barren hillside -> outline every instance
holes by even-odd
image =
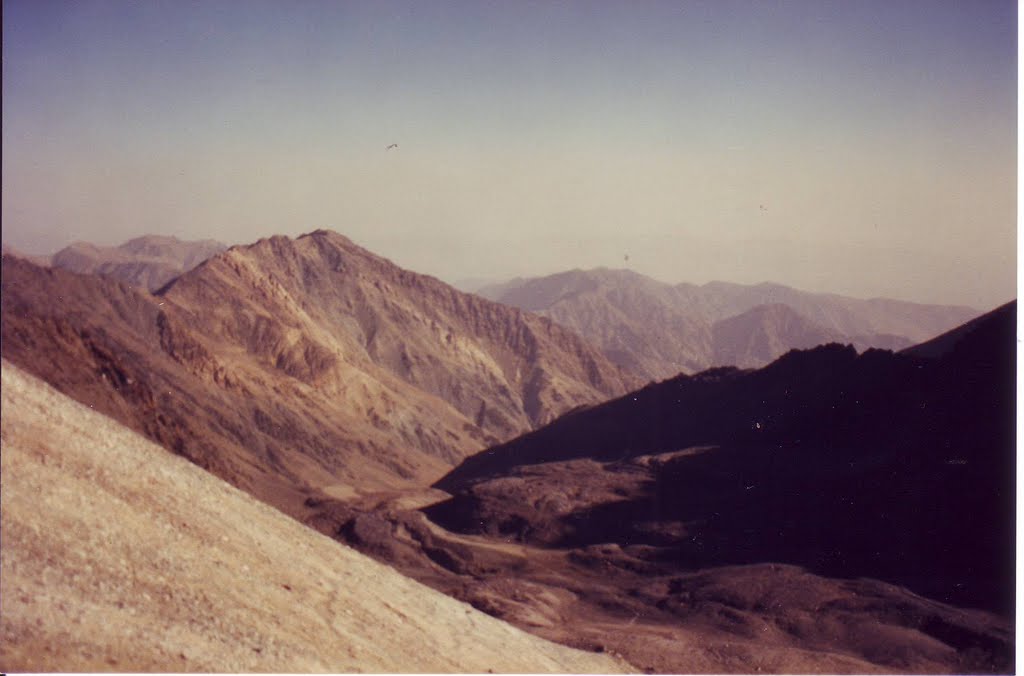
[[[2,367],[2,432],[0,594],[0,667],[3,671],[336,672],[557,672],[617,673],[630,666],[610,656],[581,652],[536,638],[417,583],[301,525],[101,415],[73,401],[4,361]]]
[[[640,670],[660,672],[999,672],[1012,663],[1013,635],[1007,618],[1012,476],[1006,470],[1011,305],[944,339],[934,359],[833,345],[789,354],[756,372],[722,368],[653,384],[602,404],[638,383],[585,341],[547,319],[458,292],[432,278],[403,270],[334,233],[320,231],[295,239],[275,237],[216,255],[153,295],[107,277],[49,269],[4,257],[2,340],[4,358],[311,527],[484,612],[564,645],[621,656]],[[42,589],[66,573],[37,573],[4,553],[4,566],[29,579],[14,608],[56,607],[70,618],[25,616],[59,633],[40,644],[24,627],[11,635],[19,655],[44,656],[66,643],[104,668],[131,663],[124,651],[92,649],[97,604],[81,587],[98,572],[87,556],[113,548],[132,597],[116,596],[117,583],[98,581],[95,586],[128,609],[141,602],[214,604],[182,563],[151,546],[156,583],[132,577],[131,541],[111,528],[144,528],[127,515],[95,528],[64,514],[56,527],[7,531],[6,513],[37,499],[39,520],[105,499],[109,472],[61,460],[77,481],[52,498],[34,477],[39,471],[63,487],[44,442],[53,435],[88,436],[58,405],[24,410],[7,402],[24,387],[4,374],[4,543],[24,538],[31,552],[59,569],[68,551],[76,571],[52,597]],[[230,632],[231,650],[209,645],[208,671],[215,653],[248,670],[241,656],[285,654],[256,624],[310,572],[297,564],[280,578],[260,578],[240,597],[230,582],[220,585],[248,610],[201,613],[189,632]],[[812,343],[829,334],[788,306],[767,304],[723,325],[747,340],[739,354],[763,358],[779,335]],[[277,537],[216,547],[217,537],[161,511],[153,516],[177,542],[195,537],[216,555],[213,566],[258,570]],[[163,630],[153,652],[162,659],[192,659],[193,653],[163,642],[179,638],[174,604],[147,611]],[[140,470],[142,500],[175,500],[167,486]],[[7,453],[8,437],[27,423],[30,454]],[[383,656],[356,651],[346,669],[386,663]],[[62,532],[80,534],[89,554],[62,545]],[[315,623],[322,594],[297,611]],[[403,606],[381,596],[373,603],[402,616]],[[642,295],[625,295],[619,304],[643,306]],[[11,478],[26,476],[31,498]],[[458,671],[454,661],[429,668]]]
[[[576,406],[596,403],[632,388],[638,382],[581,339],[548,320],[456,291],[432,278],[405,271],[332,233],[318,232],[293,240],[280,236],[222,253],[182,276],[157,296],[106,277],[39,268],[17,258],[4,258],[2,322],[3,356],[58,388],[290,514],[300,516],[310,495],[353,496],[365,491],[430,483],[468,454],[535,427]]]
[[[462,293],[430,276],[410,272],[352,243],[342,235],[322,230],[294,239],[276,236],[246,247],[236,247],[172,283],[161,296],[190,312],[207,334],[242,342],[252,352],[277,347],[274,343],[295,343],[294,336],[301,333],[305,340],[288,354],[269,355],[313,378],[330,365],[312,360],[337,344],[345,358],[369,362],[419,389],[439,397],[493,436],[504,438],[547,422],[571,407],[599,401],[637,385],[639,379],[608,362],[594,347],[549,320]]]

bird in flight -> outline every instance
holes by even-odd
[[[387,146],[386,145],[386,150],[396,149],[398,148],[398,144],[397,143],[393,143]]]

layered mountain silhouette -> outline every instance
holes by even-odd
[[[545,664],[628,665],[656,672],[1000,672],[1012,666],[1014,303],[901,353],[856,349],[872,341],[897,349],[952,328],[949,317],[968,310],[817,296],[770,285],[668,286],[622,271],[570,274],[522,292],[512,307],[458,291],[436,279],[402,269],[333,232],[319,231],[296,238],[276,237],[218,252],[149,293],[135,278],[41,267],[4,251],[0,319],[5,387],[4,444],[17,440],[18,454],[4,454],[5,576],[12,565],[8,523],[17,523],[17,547],[38,547],[37,559],[58,544],[38,535],[82,517],[95,525],[124,521],[124,501],[146,507],[146,486],[175,505],[185,498],[166,488],[167,475],[194,484],[185,472],[139,473],[142,490],[116,468],[97,468],[99,454],[74,455],[45,450],[88,424],[60,404],[44,404],[22,369],[317,530],[447,594],[542,637],[615,659]],[[231,559],[252,571],[254,608],[274,626],[321,621],[287,605],[293,593],[321,599],[322,587],[296,586],[298,572],[279,570],[289,553],[246,550],[227,531]],[[118,559],[109,541],[63,538],[58,546],[91,567],[73,578],[105,590]],[[37,488],[48,509],[32,514],[24,495],[11,512],[10,459],[61,489]],[[401,663],[305,647],[282,639],[266,652],[279,658],[299,649],[318,665],[340,654],[344,668],[378,668]],[[370,599],[355,589],[346,605],[390,627],[404,612],[376,586]],[[66,610],[36,591],[17,599],[21,630],[42,617],[59,629]],[[153,586],[170,610],[199,593],[203,581],[188,575]],[[187,511],[174,509],[167,530],[192,559],[199,527]],[[11,382],[24,389],[31,412],[52,405],[53,436],[26,431],[35,414],[11,405]],[[77,467],[117,500],[78,498],[66,473]],[[16,634],[12,655],[58,654],[52,631],[35,642]],[[266,625],[212,626],[213,642],[266,634]],[[589,343],[548,308],[586,309],[569,317],[599,333]],[[93,598],[73,587],[68,617],[91,617]],[[204,597],[233,610],[239,592],[234,579]],[[127,631],[152,631],[119,610],[109,611]],[[303,545],[321,567],[331,553],[322,543]],[[275,542],[286,532],[279,522],[256,519]],[[151,664],[180,664],[146,642]],[[677,375],[681,349],[688,351],[692,375]],[[761,368],[702,367],[720,360],[750,367],[775,359]],[[333,623],[364,647],[369,637]],[[638,389],[657,372],[675,377]],[[41,661],[48,669],[92,662]],[[253,664],[250,655],[231,653],[234,665]],[[100,631],[87,634],[98,645],[110,644]],[[155,537],[139,515],[138,532]],[[357,566],[347,551],[337,565]],[[405,616],[420,627],[420,611]]]
[[[405,271],[332,232],[320,231],[295,239],[276,237],[221,253],[169,283],[156,296],[108,277],[41,268],[16,258],[4,257],[2,322],[3,356],[69,394],[294,515],[307,495],[323,490],[342,495],[436,478],[465,455],[549,421],[566,410],[626,392],[640,382],[576,336],[551,321],[456,291],[435,279]]]
[[[227,249],[226,245],[213,240],[185,241],[169,236],[145,235],[114,247],[106,247],[84,242],[77,242],[62,249],[49,258],[53,266],[77,272],[107,275],[150,291],[155,291],[179,275],[192,269],[212,256]]]
[[[791,352],[761,370],[712,369],[693,376],[679,376],[602,405],[567,415],[549,426],[469,458],[436,485],[456,497],[430,509],[430,516],[449,529],[573,547],[610,543],[655,546],[657,560],[673,560],[685,569],[768,562],[796,564],[830,577],[870,577],[891,581],[943,602],[1008,613],[1013,605],[1014,405],[1014,347],[1016,304],[1011,302],[948,337],[945,350],[932,359],[871,349],[860,356],[851,346],[829,345]],[[582,461],[600,464],[584,489],[615,497],[578,499],[568,507],[553,499],[555,486],[565,486],[567,467]],[[622,476],[639,456],[648,456],[642,467],[632,466],[645,480],[624,483]]]
[[[830,331],[805,318],[787,305],[777,303],[757,306],[736,316],[721,320],[712,325],[713,363],[732,365],[743,368],[754,367],[768,362],[791,349],[805,349],[832,342],[839,342],[845,337],[837,332]]]
[[[715,281],[701,286],[689,284],[667,285],[631,271],[602,269],[576,270],[538,278],[520,279],[483,287],[477,293],[500,302],[542,314],[570,328],[601,347],[610,358],[652,380],[726,365],[761,367],[793,348],[804,348],[832,341],[853,345],[860,351],[868,348],[901,349],[933,337],[979,314],[966,307],[925,305],[884,299],[862,300],[831,294],[810,293],[771,283],[748,286]]]

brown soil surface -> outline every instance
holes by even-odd
[[[415,582],[303,526],[112,421],[62,395],[4,361],[2,369],[2,432],[0,590],[0,669],[6,671],[337,672],[622,672],[630,667],[614,657],[583,652],[544,641]]]
[[[478,485],[480,504],[461,515],[479,524],[477,534],[451,532],[418,511],[403,510],[403,504],[422,505],[426,513],[444,517],[447,504],[423,505],[430,496],[419,494],[360,503],[323,503],[310,524],[434,587],[545,638],[585,649],[619,654],[644,671],[664,673],[981,673],[1009,671],[1013,663],[1013,632],[1011,623],[985,611],[965,610],[929,600],[896,585],[869,579],[836,579],[814,574],[800,566],[777,564],[679,566],[670,547],[629,543],[618,525],[608,522],[606,534],[623,542],[553,546],[568,530],[562,518],[612,504],[627,505],[653,483],[654,474],[663,463],[715,452],[698,448],[660,456],[642,456],[624,464],[581,460],[530,466],[521,473]],[[651,529],[646,535],[670,543],[686,536],[686,524],[637,520],[635,525]]]

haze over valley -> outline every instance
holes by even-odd
[[[730,2],[607,2],[525,7],[457,2],[318,2],[299,9],[278,0],[260,0],[249,11],[208,3],[150,6],[88,0],[70,5],[13,0],[4,5],[3,243],[29,254],[48,255],[79,241],[110,247],[147,234],[245,245],[266,237],[332,229],[406,268],[445,279],[539,277],[574,268],[627,268],[667,283],[772,282],[810,291],[990,309],[1015,296],[1016,188],[1016,3],[1006,0],[976,3],[871,0],[852,4]]]

